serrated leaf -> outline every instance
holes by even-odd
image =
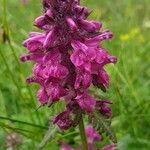
[[[41,143],[39,144],[38,149],[38,150],[42,150],[48,143],[49,142],[53,140],[55,136],[57,129],[56,127],[52,126],[50,126],[48,131],[46,133]]]
[[[82,117],[82,111],[79,109],[77,109],[75,113],[76,113],[73,120],[73,127],[75,127],[79,124],[80,120]]]
[[[93,120],[92,123],[94,127],[102,133],[105,132],[103,133],[107,133],[106,134],[113,143],[117,143],[117,140],[115,135],[112,129],[110,122],[111,121],[107,119],[102,116],[99,112],[95,111],[93,116]]]

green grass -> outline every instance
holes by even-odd
[[[109,91],[105,95],[98,90],[95,90],[96,94],[102,94],[107,98],[113,100],[113,112],[114,116],[112,124],[117,136],[119,144],[119,150],[150,150],[150,108],[150,67],[149,69],[150,61],[150,41],[149,43],[150,35],[150,17],[149,0],[104,0],[83,0],[82,2],[93,11],[90,18],[100,20],[103,22],[103,28],[108,28],[114,32],[114,39],[110,42],[105,42],[104,46],[108,48],[112,54],[118,56],[118,64],[114,66],[112,65],[106,67],[111,76],[111,85]],[[31,0],[29,1],[28,5],[24,6],[19,1],[7,1],[6,5],[8,26],[9,32],[11,36],[11,43],[9,44],[3,42],[3,25],[6,29],[7,25],[5,21],[3,10],[2,0],[0,2],[0,150],[6,149],[5,146],[5,136],[12,132],[17,132],[23,137],[23,144],[18,148],[22,150],[31,149],[37,149],[37,145],[39,144],[47,130],[49,120],[53,115],[55,113],[61,111],[60,106],[64,106],[61,104],[57,105],[53,108],[44,107],[36,111],[37,105],[36,92],[38,88],[37,85],[28,86],[25,82],[25,77],[30,76],[32,65],[31,63],[21,64],[18,59],[21,54],[26,53],[26,51],[21,44],[23,40],[27,38],[28,32],[37,30],[33,25],[33,20],[42,13],[42,8],[39,1]],[[56,137],[45,149],[57,150],[58,149],[56,141],[61,139],[65,136],[58,134]],[[77,134],[76,131],[71,131],[66,133],[65,140],[69,141],[73,141],[72,136]],[[81,140],[77,137],[76,142]]]

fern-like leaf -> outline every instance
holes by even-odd
[[[107,135],[112,143],[117,143],[117,140],[115,135],[112,129],[111,124],[111,120],[106,118],[99,113],[101,112],[99,112],[95,110],[95,111],[91,117],[92,122],[91,122],[94,128],[100,132],[101,134],[104,133]]]

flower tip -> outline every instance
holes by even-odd
[[[28,59],[28,57],[26,56],[21,56],[20,59],[21,62],[26,62]]]
[[[113,34],[110,30],[106,30],[104,31],[106,34],[106,39],[112,39],[113,35]]]
[[[118,60],[117,57],[111,56],[109,59],[111,63],[116,64]]]
[[[39,16],[39,17],[35,19],[34,24],[34,26],[40,27],[40,28],[44,26],[45,24],[45,16]]]
[[[30,84],[34,82],[35,82],[35,78],[33,77],[29,77],[26,79],[26,83]]]
[[[113,38],[113,34],[114,33],[110,32],[109,37],[108,39],[112,39]]]
[[[51,18],[53,15],[51,10],[49,8],[46,12],[46,15]]]
[[[26,49],[27,45],[27,40],[26,40],[22,42],[22,44]]]
[[[95,26],[96,31],[97,30],[100,30],[101,26],[102,28],[102,23],[98,21],[92,21],[92,22]]]

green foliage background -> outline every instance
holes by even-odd
[[[101,94],[108,99],[113,100],[113,112],[114,116],[112,124],[113,128],[116,133],[119,142],[118,147],[119,150],[150,150],[150,66],[150,9],[150,0],[82,0],[82,3],[87,6],[93,11],[90,18],[102,21],[104,29],[107,28],[114,32],[114,39],[109,42],[105,42],[104,46],[109,49],[112,54],[118,56],[118,64],[114,66],[112,65],[106,67],[111,76],[111,85],[106,95],[99,90],[93,90],[97,94]],[[20,134],[22,138],[22,144],[17,148],[21,150],[34,149],[36,150],[38,145],[47,131],[49,119],[56,113],[60,112],[64,104],[60,103],[52,108],[43,107],[37,111],[35,110],[38,106],[36,96],[37,85],[28,86],[25,82],[25,77],[30,76],[31,72],[32,63],[21,64],[18,59],[21,54],[26,53],[26,51],[21,44],[24,39],[26,39],[29,31],[38,31],[33,25],[33,20],[42,13],[42,9],[40,0],[29,0],[28,5],[22,5],[21,0],[6,0],[6,10],[7,14],[5,16],[3,9],[3,0],[1,0],[0,3],[0,150],[5,150],[5,139],[8,134],[12,132],[16,132]],[[55,138],[45,146],[44,150],[57,150],[58,148],[57,140],[61,140],[62,138],[72,143],[75,136],[77,143],[81,141],[78,136],[76,138],[77,132],[71,130],[64,134],[57,134]],[[10,33],[10,43],[4,43],[4,31]],[[8,26],[9,31],[6,30]]]

